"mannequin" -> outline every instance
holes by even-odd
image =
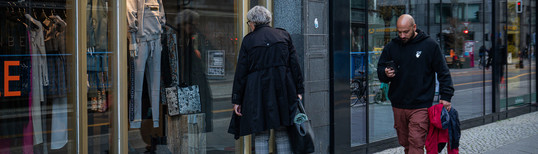
[[[130,123],[130,128],[140,128],[141,124],[142,93],[144,74],[146,74],[148,79],[148,86],[150,95],[150,99],[152,111],[153,127],[159,127],[159,108],[160,86],[160,68],[161,50],[162,50],[160,37],[163,31],[162,27],[165,23],[165,15],[161,0],[127,0],[127,9],[129,30],[131,37],[129,44],[131,56],[134,58],[134,69],[135,67],[134,80],[135,84],[134,91],[134,119]]]

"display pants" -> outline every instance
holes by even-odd
[[[42,123],[42,119],[41,104],[44,100],[44,90],[43,86],[46,84],[43,84],[45,80],[44,75],[44,70],[41,64],[46,63],[46,59],[44,59],[44,56],[36,56],[31,58],[32,66],[30,75],[32,79],[31,82],[31,109],[32,119],[34,135],[34,144],[38,144],[43,143],[42,130],[43,132]],[[35,54],[40,54],[38,53],[32,53]],[[48,86],[48,80],[47,83]]]
[[[277,129],[274,129],[275,136],[276,148],[278,154],[291,154],[291,146],[289,138],[286,127],[281,127]],[[255,142],[255,150],[256,154],[268,154],[269,152],[269,144],[270,132],[271,131],[267,130],[255,134],[254,138]]]
[[[52,102],[52,115],[51,136],[51,149],[59,149],[63,147],[67,144],[68,138],[68,131],[67,133],[68,127],[68,116],[67,97],[61,97],[59,98],[54,98]]]
[[[394,121],[394,128],[396,129],[399,143],[401,145],[405,148],[405,154],[424,154],[424,148],[427,134],[429,125],[429,121],[428,112],[427,108],[413,109],[402,109],[393,107]]]
[[[147,70],[146,76],[148,81],[149,95],[151,103],[151,110],[153,121],[153,127],[159,127],[159,108],[160,86],[160,78],[161,50],[162,52],[161,42],[160,38],[158,39],[145,41],[141,41],[137,44],[138,46],[138,50],[136,55],[134,59],[135,63],[135,72],[134,79],[135,83],[134,104],[134,120],[130,124],[130,128],[140,128],[142,119],[141,120],[142,110],[142,98],[144,75]]]

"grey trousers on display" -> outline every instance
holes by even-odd
[[[65,146],[68,141],[68,112],[67,97],[62,97],[60,98],[54,98],[52,102],[52,114],[51,135],[51,149],[59,149]]]
[[[134,120],[130,124],[130,128],[140,128],[142,119],[141,117],[142,113],[142,102],[143,83],[145,71],[147,71],[146,75],[148,82],[149,94],[151,105],[151,110],[153,121],[153,127],[159,127],[159,104],[160,91],[161,57],[161,53],[162,49],[160,37],[158,39],[146,41],[140,41],[138,44],[138,50],[136,55],[134,59],[135,63],[135,72],[134,79],[135,83],[134,104]]]

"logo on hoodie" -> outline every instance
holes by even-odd
[[[421,54],[422,51],[416,51],[416,57],[419,58]]]

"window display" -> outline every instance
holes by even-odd
[[[74,136],[69,135],[69,126],[72,119],[68,115],[72,110],[72,103],[68,102],[68,96],[72,96],[69,65],[72,54],[66,48],[66,34],[69,30],[66,1],[43,2],[39,1],[2,1],[0,5],[0,9],[5,16],[0,16],[0,51],[0,62],[3,66],[3,80],[0,92],[0,143],[0,152],[15,153],[28,153],[67,152],[67,145]]]
[[[234,151],[235,143],[232,136],[224,131],[213,131],[226,129],[229,123],[231,87],[235,65],[235,61],[226,61],[226,59],[235,59],[235,53],[238,47],[235,19],[235,1],[169,1],[153,0],[147,1],[131,0],[127,2],[129,53],[128,57],[129,79],[128,117],[130,122],[129,128],[129,149],[133,152],[156,152],[187,153],[187,151],[197,153]]]

